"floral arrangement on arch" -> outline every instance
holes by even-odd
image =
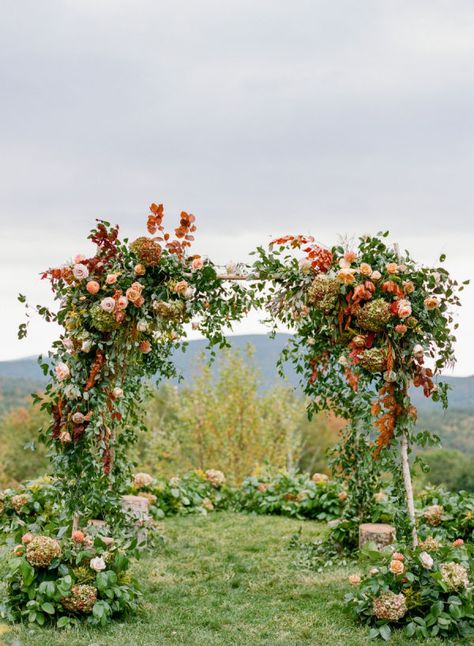
[[[176,376],[172,355],[180,347],[184,347],[188,327],[199,330],[212,347],[227,345],[223,331],[231,322],[240,318],[248,308],[248,293],[238,284],[223,284],[212,262],[190,252],[196,228],[194,215],[182,212],[174,234],[165,231],[163,205],[151,204],[147,225],[149,236],[143,236],[131,242],[118,239],[118,228],[100,220],[88,237],[96,246],[96,252],[90,257],[79,255],[61,267],[47,270],[42,277],[49,280],[60,309],[55,312],[39,305],[36,310],[47,320],[57,322],[64,330],[54,345],[48,362],[41,361],[42,369],[51,376],[41,404],[51,415],[51,424],[42,439],[54,449],[53,471],[70,503],[71,512],[92,516],[119,508],[118,495],[123,493],[130,475],[130,466],[126,457],[126,449],[135,439],[137,431],[142,428],[140,406],[146,392],[145,377],[163,378]],[[26,336],[26,323],[20,326],[19,337]]]
[[[352,429],[365,428],[370,417],[377,431],[372,450],[375,458],[396,439],[400,438],[403,472],[414,539],[416,543],[415,516],[407,453],[417,413],[410,400],[409,386],[422,388],[425,396],[440,400],[447,407],[447,385],[435,380],[435,376],[455,361],[454,348],[456,324],[451,309],[460,304],[458,293],[468,281],[459,285],[443,267],[425,267],[416,263],[407,252],[400,253],[396,245],[388,246],[386,232],[373,236],[361,236],[356,247],[337,245],[330,249],[320,246],[313,237],[287,236],[273,240],[269,249],[258,247],[254,270],[259,279],[260,304],[266,308],[271,324],[282,323],[295,332],[279,362],[292,361],[300,375],[304,391],[310,398],[309,413],[329,408],[339,416],[349,419]]]

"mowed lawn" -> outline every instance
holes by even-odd
[[[366,646],[368,630],[353,623],[345,610],[343,600],[347,588],[346,579],[349,570],[341,568],[320,574],[294,568],[292,562],[294,555],[288,548],[289,539],[302,525],[305,538],[316,537],[322,528],[317,523],[274,517],[254,516],[222,512],[204,516],[191,516],[166,519],[162,525],[166,543],[156,556],[144,559],[134,569],[143,586],[144,606],[141,615],[124,622],[116,622],[104,629],[82,628],[66,631],[18,626],[0,637],[3,643],[30,646],[288,646]],[[431,640],[423,642],[395,635],[390,644],[460,644],[465,642]]]

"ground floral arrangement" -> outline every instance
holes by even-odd
[[[435,378],[440,371],[454,363],[455,324],[452,311],[466,282],[459,285],[442,266],[424,268],[387,241],[388,233],[361,237],[355,245],[347,243],[326,248],[309,236],[287,236],[274,240],[268,249],[257,248],[252,266],[229,264],[224,271],[190,250],[196,228],[194,216],[183,211],[172,234],[164,230],[164,206],[152,203],[147,223],[148,234],[131,242],[119,239],[118,228],[100,220],[88,238],[97,246],[93,257],[78,256],[64,265],[44,272],[43,278],[50,280],[58,310],[37,306],[39,314],[63,328],[43,369],[51,379],[40,402],[51,415],[51,425],[40,437],[51,449],[52,473],[65,501],[66,516],[74,530],[99,514],[120,524],[120,497],[134,485],[127,450],[143,427],[142,406],[146,392],[144,377],[166,378],[177,374],[171,357],[176,348],[185,348],[188,328],[199,330],[211,347],[226,346],[225,334],[230,323],[243,317],[252,306],[265,309],[271,326],[284,325],[294,333],[281,358],[280,369],[286,360],[293,362],[309,401],[308,414],[327,408],[349,421],[332,467],[343,484],[336,501],[313,486],[285,492],[280,502],[280,484],[258,483],[247,482],[249,504],[283,513],[332,514],[344,502],[343,520],[351,538],[351,524],[369,518],[373,509],[372,491],[384,470],[391,473],[395,523],[399,537],[409,537],[414,550],[418,540],[409,458],[412,443],[425,444],[431,440],[430,433],[414,434],[416,411],[409,398],[409,385],[422,388],[425,395],[447,405],[447,386]],[[194,499],[183,493],[183,484],[176,482],[165,488],[163,508]],[[197,495],[203,508],[221,505],[222,497]],[[157,510],[156,491],[147,490],[141,487]],[[20,327],[19,337],[27,335],[27,323]],[[432,580],[424,578],[423,586],[433,587]]]
[[[136,611],[138,606],[139,592],[128,571],[130,556],[134,555],[134,545],[120,543],[109,537],[75,530],[70,538],[57,539],[46,535],[27,532],[22,536],[20,544],[15,547],[4,582],[7,586],[7,615],[10,619],[43,625],[54,622],[58,627],[65,627],[84,619],[91,624],[104,625],[115,615]]]
[[[348,577],[354,591],[347,595],[345,600],[357,618],[372,625],[369,637],[389,639],[393,628],[402,628],[406,637],[455,637],[466,638],[474,633],[474,589],[472,584],[474,569],[474,544],[466,545],[461,537],[449,543],[428,535],[415,549],[401,546],[380,552],[365,552],[375,562],[364,577],[354,574]]]

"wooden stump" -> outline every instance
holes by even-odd
[[[395,540],[395,528],[389,524],[375,523],[367,523],[359,525],[359,549],[366,543],[371,542],[375,544],[377,549],[380,550],[386,546],[392,544]]]
[[[144,497],[132,495],[127,495],[122,497],[122,509],[130,515],[135,521],[135,525],[138,529],[137,536],[139,543],[146,543],[146,532],[143,526],[150,520],[149,512],[149,501]]]

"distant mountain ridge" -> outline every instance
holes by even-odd
[[[265,389],[280,380],[276,369],[276,365],[280,352],[289,340],[289,334],[278,334],[272,339],[265,335],[237,335],[228,338],[233,348],[243,351],[249,344],[254,347],[253,361],[261,373],[262,385]],[[20,359],[0,362],[0,401],[6,397],[5,389],[8,383],[8,391],[16,388],[28,388],[25,394],[45,383],[45,378],[34,356]],[[453,388],[450,392],[450,409],[459,409],[474,412],[474,375],[467,377],[455,377],[447,376],[442,378]],[[200,355],[204,352],[206,345],[206,340],[191,340],[186,353],[176,352],[174,360],[178,370],[183,376],[185,383],[189,381],[197,369],[200,362]],[[436,412],[441,410],[439,405],[424,397],[420,389],[413,389],[412,393],[414,404],[423,412]],[[287,366],[286,375],[287,380],[290,385],[297,387],[299,382],[298,377],[291,366]]]

